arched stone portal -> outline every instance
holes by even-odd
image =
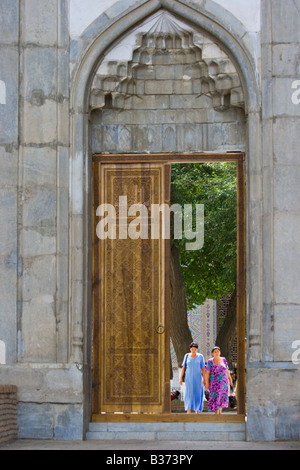
[[[90,103],[90,119],[92,127],[92,153],[160,152],[244,151],[246,144],[245,119],[245,102],[241,81],[235,67],[229,58],[212,40],[181,23],[168,13],[162,10],[151,17],[133,33],[124,38],[105,58],[98,70],[92,84]]]
[[[170,186],[166,179],[172,161],[160,167],[153,161],[153,153],[189,153],[195,156],[195,152],[240,152],[245,150],[245,128],[244,97],[238,73],[229,57],[210,39],[181,22],[164,10],[160,10],[127,36],[106,55],[97,72],[92,85],[90,119],[92,139],[92,154],[102,154],[101,163],[96,155],[93,159],[93,214],[101,203],[113,202],[118,208],[118,195],[129,199],[128,205],[143,204],[150,208],[150,201],[157,201],[162,204],[169,200]],[[156,240],[102,242],[93,237],[93,419],[99,419],[99,412],[142,411],[168,412],[170,405],[168,379],[170,331],[172,331],[170,305],[168,298],[168,247]],[[128,166],[131,153],[148,155],[147,165],[140,165],[138,158],[134,168]],[[121,154],[118,166],[109,165],[109,156],[113,153]],[[165,346],[157,334],[155,325],[163,324]],[[239,411],[244,410],[244,392],[239,399]],[[161,172],[161,183],[158,176],[157,172]],[[95,232],[96,220],[91,231]],[[239,350],[240,359],[245,355]],[[238,383],[245,383],[241,376]],[[245,323],[240,319],[239,326]],[[244,327],[241,336],[245,337]]]
[[[89,292],[91,288],[89,247],[90,239],[89,228],[90,183],[91,179],[90,154],[88,134],[89,99],[92,82],[103,57],[112,46],[138,24],[162,8],[179,17],[198,31],[202,31],[213,43],[217,43],[228,56],[236,69],[240,82],[236,87],[225,85],[232,93],[220,94],[218,106],[222,108],[240,103],[240,88],[245,96],[245,111],[248,118],[245,145],[247,152],[247,175],[248,183],[247,218],[251,233],[247,241],[248,255],[248,286],[248,306],[249,358],[260,360],[260,330],[262,307],[261,256],[261,228],[260,213],[261,187],[258,180],[262,177],[259,141],[260,127],[259,102],[256,83],[257,78],[253,62],[240,36],[241,31],[235,32],[233,27],[230,31],[222,26],[221,13],[218,20],[198,7],[191,8],[189,2],[161,1],[151,1],[139,6],[114,22],[110,22],[98,37],[94,36],[89,42],[84,38],[78,67],[74,69],[75,83],[72,98],[73,113],[72,122],[72,131],[73,139],[71,153],[71,203],[70,238],[71,309],[70,348],[74,362],[89,362],[89,335],[90,323],[89,314],[91,307]],[[209,74],[201,84],[210,100],[217,82]],[[211,60],[207,66],[212,75],[216,75],[218,64],[216,60]],[[128,141],[128,129],[122,129],[120,141]],[[167,130],[168,140],[172,141],[173,127],[169,126]],[[222,76],[223,83],[230,82],[230,74],[226,73]],[[113,93],[106,97],[106,104],[113,103]],[[127,94],[135,84],[127,82]],[[140,60],[148,61],[145,53]],[[148,143],[154,139],[148,135]],[[122,100],[120,92],[117,99]],[[123,73],[120,67],[118,73]]]

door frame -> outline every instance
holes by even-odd
[[[167,153],[145,154],[93,154],[93,162],[114,164],[147,163],[160,163],[164,164],[181,163],[207,163],[212,162],[216,163],[229,162],[236,163],[237,187],[237,303],[237,350],[238,362],[237,366],[238,394],[238,407],[236,415],[228,415],[224,414],[220,415],[216,418],[214,414],[204,413],[199,415],[193,414],[189,415],[181,413],[153,414],[98,414],[92,416],[92,422],[214,422],[245,422],[246,406],[246,347],[245,343],[246,333],[246,205],[245,152],[208,153],[202,152],[197,152],[193,153]],[[94,307],[93,309],[93,319],[94,317]]]

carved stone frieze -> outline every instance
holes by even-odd
[[[239,76],[232,62],[218,46],[205,37],[179,27],[173,19],[164,12],[155,24],[148,32],[137,36],[138,43],[132,52],[131,60],[127,61],[114,60],[107,62],[105,74],[100,68],[95,77],[92,86],[90,104],[90,109],[135,109],[137,102],[145,109],[151,108],[151,102],[156,101],[153,97],[181,95],[196,98],[207,96],[210,100],[205,107],[219,111],[225,111],[232,107],[244,108],[244,97]],[[193,107],[197,107],[196,99]]]

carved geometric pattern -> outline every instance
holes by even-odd
[[[212,300],[208,300],[202,305],[196,307],[188,312],[188,322],[191,332],[193,340],[199,344],[199,351],[203,354],[206,361],[211,357],[211,350],[215,343],[217,331],[216,301]],[[172,366],[175,370],[177,367],[177,359],[173,345],[171,343],[171,350]]]
[[[128,236],[126,240],[118,239],[107,239],[100,242],[103,246],[100,274],[101,291],[104,301],[100,313],[103,336],[103,351],[101,381],[103,385],[101,393],[102,398],[101,411],[139,411],[142,405],[145,411],[148,405],[152,411],[161,411],[163,403],[163,393],[162,382],[159,378],[163,372],[164,362],[164,335],[159,335],[156,330],[158,325],[164,322],[164,287],[163,246],[161,240],[141,239],[131,240]],[[148,206],[154,203],[161,203],[163,174],[162,166],[150,168],[146,165],[103,165],[101,177],[102,183],[102,193],[101,202],[113,204],[116,210],[116,233],[119,234],[119,196],[127,196],[128,209],[132,204],[144,204]],[[149,212],[149,228],[151,218]],[[131,220],[128,216],[128,225]]]

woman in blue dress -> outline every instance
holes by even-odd
[[[182,385],[184,375],[185,373],[185,383],[186,387],[185,398],[185,409],[189,415],[193,409],[197,414],[203,411],[203,404],[205,380],[205,363],[203,355],[198,353],[198,344],[194,342],[190,344],[190,352],[185,355],[182,366],[180,381],[180,385]]]

